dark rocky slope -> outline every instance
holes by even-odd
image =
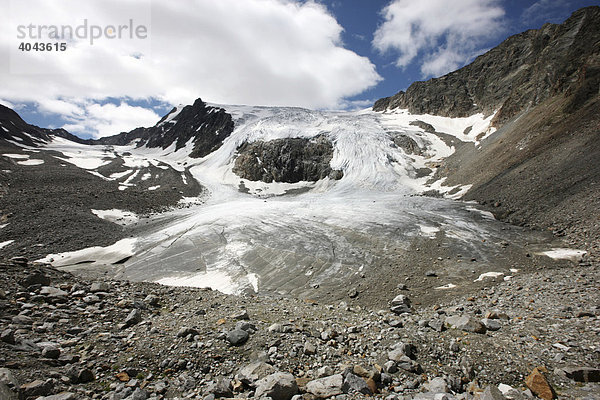
[[[82,140],[64,130],[43,129],[26,123],[12,110],[0,105],[0,154],[17,154],[25,156],[35,154],[35,159],[43,161],[42,165],[23,165],[19,163],[20,159],[0,156],[0,225],[5,225],[0,230],[0,243],[14,239],[14,243],[1,249],[4,256],[24,255],[36,259],[51,253],[71,251],[93,246],[106,246],[132,234],[131,229],[99,218],[90,210],[121,209],[144,215],[175,206],[183,196],[198,196],[203,189],[188,172],[184,172],[188,179],[185,185],[182,179],[182,173],[163,164],[158,168],[150,165],[145,171],[158,178],[160,189],[149,191],[149,187],[158,183],[152,179],[144,180],[139,177],[132,182],[136,185],[119,191],[120,181],[103,179],[63,160],[64,154],[52,151],[26,152],[21,146],[40,147],[55,137],[61,137],[82,144],[91,144],[90,140]],[[122,159],[116,156],[110,163],[99,168],[98,171],[106,176],[125,170]]]
[[[577,11],[561,25],[547,24],[538,30],[532,30],[510,37],[497,47],[478,57],[473,63],[447,75],[424,82],[415,82],[406,91],[377,101],[372,109],[379,111],[404,107],[413,113],[427,113],[451,117],[462,117],[481,112],[488,115],[499,109],[495,123],[499,126],[523,110],[536,105],[556,94],[578,90],[584,81],[588,81],[590,88],[598,88],[598,74],[600,30],[600,7],[589,7]],[[583,101],[590,92],[580,93]]]
[[[249,143],[244,143],[238,150],[239,155],[236,159],[233,172],[245,179],[253,181],[294,183],[301,181],[315,181],[329,177],[333,179],[342,179],[343,171],[331,169],[330,162],[333,156],[333,146],[327,138],[321,135],[311,139],[299,138],[278,139],[266,142],[260,141]]]
[[[488,205],[498,218],[514,223],[551,230],[558,235],[567,235],[573,243],[599,255],[600,227],[597,211],[600,207],[600,138],[599,101],[600,75],[600,7],[589,7],[577,11],[561,25],[546,24],[539,30],[531,30],[509,38],[498,47],[479,57],[470,65],[440,78],[413,84],[407,91],[378,101],[373,109],[382,111],[398,107],[407,108],[414,113],[425,113],[456,117],[481,112],[488,114],[499,109],[493,124],[500,129],[477,147],[471,145],[458,146],[455,154],[444,160],[435,178],[447,177],[446,185],[474,184],[464,198]]]

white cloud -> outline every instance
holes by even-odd
[[[569,14],[569,10],[572,6],[571,1],[559,0],[539,0],[524,10],[521,16],[521,21],[525,24],[531,25],[537,23],[544,23],[548,22],[559,23],[563,21]]]
[[[127,132],[140,126],[145,127],[152,126],[156,124],[161,117],[153,111],[149,109],[141,107],[131,106],[126,103],[122,102],[119,106],[111,103],[103,104],[89,103],[81,106],[83,113],[66,118],[70,122],[61,127],[74,134],[86,134],[96,138],[114,135],[123,132]]]
[[[287,0],[196,0],[182,2],[168,1],[152,2],[149,40],[143,41],[98,39],[91,47],[88,40],[71,40],[65,52],[14,52],[17,28],[13,21],[0,16],[0,51],[12,49],[11,57],[0,57],[0,97],[14,103],[31,101],[40,104],[40,111],[62,113],[72,116],[81,115],[81,104],[108,98],[154,99],[171,104],[190,103],[199,97],[210,102],[273,105],[290,105],[318,108],[336,107],[346,98],[359,94],[381,80],[370,60],[344,48],[341,39],[343,29],[325,7],[313,1]],[[97,24],[120,23],[137,17],[142,21],[151,13],[141,12],[150,5],[149,0],[88,0],[84,2],[32,0],[27,2],[12,0],[11,4],[13,13],[26,3],[23,19],[49,24],[65,23],[80,24],[84,17]],[[137,111],[132,114],[140,118],[140,124],[149,117]],[[90,115],[89,107],[83,114]],[[138,17],[136,8],[141,10]]]
[[[380,53],[393,52],[396,56],[396,66],[404,68],[416,60],[418,56],[421,63],[421,71],[424,77],[438,76],[451,71],[463,65],[475,55],[484,51],[480,47],[484,41],[498,33],[502,28],[502,19],[505,13],[499,5],[499,0],[455,0],[451,2],[444,0],[394,0],[381,11],[385,21],[376,30],[372,44]]]
[[[84,110],[79,106],[71,102],[66,101],[57,99],[40,99],[38,106],[38,110],[44,113],[50,113],[59,114],[67,117],[80,116],[84,114]]]

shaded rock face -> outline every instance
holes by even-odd
[[[37,147],[50,141],[53,136],[64,138],[77,143],[86,143],[86,141],[79,138],[62,129],[47,129],[28,124],[13,110],[0,104],[0,138],[11,143],[21,145],[25,145],[33,147]]]
[[[404,150],[405,153],[407,154],[422,155],[422,150],[418,144],[415,140],[399,132],[394,132],[392,138],[393,141],[396,146]]]
[[[218,149],[226,138],[232,133],[234,126],[232,118],[224,109],[208,106],[199,98],[192,105],[185,106],[176,116],[177,108],[175,108],[161,119],[155,126],[148,128],[137,128],[130,132],[92,141],[93,144],[118,145],[125,145],[138,138],[138,146],[145,146],[153,148],[159,147],[164,149],[175,143],[177,150],[185,146],[189,140],[193,138],[193,150],[190,155],[191,157],[200,158],[205,156]]]
[[[333,156],[333,145],[323,134],[311,139],[297,138],[278,139],[266,142],[260,141],[244,144],[238,148],[238,156],[232,171],[242,178],[253,181],[294,183],[302,181],[310,181],[314,182],[327,177],[338,180],[342,178],[343,172],[339,170],[332,170],[330,163]]]
[[[424,82],[415,82],[406,91],[377,101],[373,108],[376,112],[403,107],[416,114],[426,113],[450,117],[462,117],[481,112],[488,115],[499,109],[494,124],[499,126],[523,110],[536,105],[557,93],[575,92],[579,95],[574,107],[585,102],[587,96],[597,93],[600,64],[600,56],[597,44],[600,39],[600,7],[594,6],[581,9],[560,25],[546,24],[539,30],[532,30],[510,37],[497,47],[478,57],[473,63],[447,75]]]

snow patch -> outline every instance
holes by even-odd
[[[175,276],[163,278],[154,282],[168,286],[179,286],[203,288],[210,288],[226,294],[236,294],[239,290],[239,285],[235,283],[233,279],[226,273],[220,270],[215,270],[186,276]]]
[[[480,275],[474,282],[482,281],[487,278],[491,278],[494,279],[504,275],[504,273],[500,272],[488,272]]]
[[[29,155],[25,154],[3,154],[1,155],[8,158],[17,159],[22,159],[24,160],[29,159]]]
[[[434,288],[437,290],[445,290],[452,289],[457,287],[457,285],[450,283],[448,284]]]
[[[0,242],[0,249],[1,249],[15,242],[13,241],[15,240],[7,240],[9,241]],[[2,227],[3,227],[7,225],[3,225]]]
[[[134,252],[137,239],[133,238],[126,238],[106,247],[93,247],[75,251],[56,254],[49,254],[44,258],[36,261],[42,263],[48,263],[55,267],[60,267],[71,266],[84,263],[93,265],[106,264],[114,264],[134,255]]]
[[[39,159],[29,159],[31,160],[19,161],[18,160],[17,164],[27,166],[33,166],[40,165],[44,164],[44,161]]]
[[[92,209],[91,212],[100,218],[111,222],[116,223],[123,225],[128,225],[136,222],[140,219],[135,213],[118,209],[98,210]]]
[[[113,180],[119,179],[124,177],[134,172],[132,171],[134,170],[126,170],[126,171],[114,173],[110,175],[110,178]]]
[[[575,261],[579,259],[588,252],[574,249],[562,248],[553,248],[552,250],[541,252],[536,254],[540,255],[544,255],[554,259],[562,259],[573,260]]]

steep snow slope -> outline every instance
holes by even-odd
[[[163,214],[154,220],[134,239],[103,249],[94,248],[73,253],[47,256],[55,265],[75,268],[84,261],[93,261],[97,264],[119,262],[118,272],[126,277],[177,285],[210,286],[226,292],[255,291],[274,291],[308,296],[313,288],[334,286],[343,287],[346,283],[384,267],[391,257],[409,250],[414,240],[442,238],[459,253],[476,254],[484,270],[489,259],[498,256],[499,248],[497,244],[512,234],[517,241],[525,242],[520,233],[506,233],[502,225],[470,206],[448,200],[413,196],[431,188],[427,182],[437,163],[454,151],[447,138],[472,141],[488,132],[489,120],[480,115],[457,119],[410,115],[404,111],[377,113],[370,111],[350,112],[323,112],[294,108],[221,106],[234,117],[235,129],[219,149],[200,159],[189,158],[192,143],[177,151],[173,145],[166,149],[129,146],[87,146],[83,159],[73,148],[73,144],[55,140],[47,147],[65,154],[65,161],[89,164],[84,159],[103,161],[111,157],[122,157],[127,170],[139,175],[150,165],[166,165],[182,172],[186,171],[210,191],[210,195],[204,204]],[[324,134],[332,141],[334,150],[331,167],[344,170],[343,179],[336,181],[327,179],[292,184],[253,182],[241,179],[232,172],[237,149],[242,143],[296,137],[309,138]],[[413,154],[393,143],[399,135],[409,138],[419,146],[418,154]],[[416,120],[428,123],[435,132],[411,125]],[[459,186],[453,193],[460,194]]]

